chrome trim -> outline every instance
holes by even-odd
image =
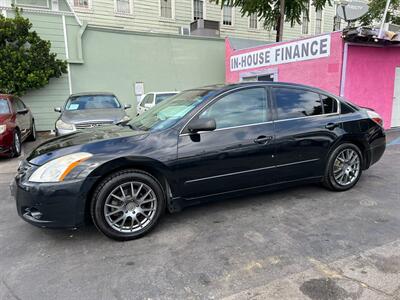
[[[317,161],[320,159],[318,158],[316,159],[312,159],[296,162],[290,163],[274,166],[260,168],[242,171],[225,174],[207,177],[196,179],[185,181],[184,185],[185,184],[188,184],[197,182],[202,181],[218,178],[243,174],[265,170],[276,168],[299,164],[310,162]]]
[[[295,120],[308,118],[323,117],[327,116],[340,115],[339,113],[331,113],[329,114],[325,114],[309,116],[300,117],[284,119],[276,120],[273,122],[279,122],[291,120]]]

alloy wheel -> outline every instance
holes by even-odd
[[[20,135],[16,132],[15,131],[14,138],[14,146],[16,154],[18,154],[19,155],[21,151],[21,144],[19,136]]]
[[[119,185],[110,192],[106,199],[104,206],[104,216],[107,222],[114,230],[125,233],[132,233],[140,230],[144,228],[152,221],[156,214],[157,206],[157,200],[155,192],[147,185],[138,181],[131,181]]]
[[[333,165],[333,175],[336,183],[342,186],[346,186],[352,184],[357,178],[360,172],[360,157],[358,153],[354,150],[349,148],[344,149],[337,155]]]

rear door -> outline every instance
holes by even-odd
[[[340,125],[339,102],[335,99],[329,96],[317,93],[312,90],[283,86],[281,87],[273,87],[272,92],[275,108],[275,128],[277,176],[279,176],[279,181],[289,181],[322,176],[324,173],[328,152],[341,133]]]
[[[26,106],[22,101],[22,100],[15,96],[14,101],[16,103],[17,109],[17,118],[20,119],[20,126],[21,134],[23,139],[29,134],[31,127],[31,116],[29,112],[29,110]]]
[[[271,105],[266,88],[262,86],[238,89],[222,96],[208,106],[193,119],[205,117],[215,119],[217,126],[215,131],[192,134],[183,132],[179,137],[178,144],[178,175],[181,186],[181,194],[186,198],[194,198],[236,190],[246,189],[269,184],[274,181],[274,126],[271,120]]]

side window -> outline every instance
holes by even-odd
[[[145,104],[151,104],[153,100],[153,94],[148,94],[143,100],[140,105],[140,106],[145,107]]]
[[[273,88],[273,94],[276,100],[276,104],[278,116],[278,120],[289,119],[309,116],[322,115],[322,109],[321,100],[319,94],[305,90],[288,88]]]
[[[266,105],[267,107],[266,90],[262,87],[258,87],[256,88],[250,88],[231,93],[223,97],[213,104],[203,112],[201,113],[200,118],[205,117],[215,119],[217,127],[217,129],[245,125],[267,122],[267,112]]]
[[[324,114],[328,114],[337,113],[338,111],[338,102],[333,98],[325,95],[321,95],[321,96],[323,103],[324,110]]]

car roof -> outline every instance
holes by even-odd
[[[249,82],[245,82],[229,84],[222,84],[205,86],[198,88],[190,89],[193,90],[205,90],[210,92],[214,92],[214,94],[219,94],[231,90],[242,87],[253,86],[281,86],[298,88],[307,89],[313,90],[313,91],[330,95],[332,94],[319,88],[302,84],[285,82],[258,81],[251,81]]]
[[[70,97],[88,96],[99,96],[103,95],[114,96],[116,95],[110,92],[82,92],[80,93],[71,94]]]
[[[0,94],[0,98],[5,99],[12,100],[13,99],[13,95],[9,94]]]

